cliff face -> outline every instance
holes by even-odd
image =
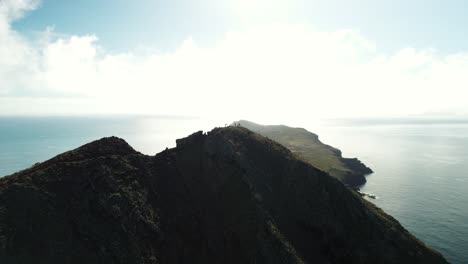
[[[145,156],[135,151],[119,138],[107,138],[96,141],[23,171],[0,179],[0,263],[266,263],[447,263],[444,259],[408,233],[397,221],[366,201],[335,179],[297,158],[281,145],[241,127],[215,129],[207,134],[199,132],[177,141],[177,147],[152,156]]]
[[[344,183],[351,186],[358,186],[363,185],[366,181],[365,176],[372,173],[373,171],[356,158],[343,158],[340,150],[321,142],[316,134],[310,132],[302,128],[295,128],[282,125],[261,125],[245,120],[240,120],[235,123],[252,131],[258,133],[275,141],[281,144],[303,159],[311,164],[315,167],[320,169]]]

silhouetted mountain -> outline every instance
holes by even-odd
[[[281,144],[315,167],[324,171],[348,185],[353,186],[358,186],[362,185],[366,182],[365,175],[371,174],[373,171],[356,158],[343,158],[340,150],[331,146],[322,143],[319,139],[318,135],[310,132],[303,128],[295,128],[282,125],[261,125],[245,120],[241,120],[234,123],[267,137]]]
[[[394,219],[346,187],[342,183],[294,156],[289,150],[275,142],[241,127],[216,128],[207,134],[199,132],[177,141],[177,148],[164,150],[155,156],[147,156],[134,151],[124,140],[113,137],[101,139],[12,175],[0,179],[0,264],[104,263],[389,263],[446,263],[442,256],[430,249],[410,234]]]

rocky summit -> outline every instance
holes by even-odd
[[[393,218],[359,196],[336,179],[298,158],[282,145],[241,127],[216,128],[206,134],[198,132],[186,138],[177,140],[177,147],[163,151],[155,156],[147,156],[135,151],[123,140],[115,137],[98,140],[17,173],[0,179],[0,264],[131,263],[139,264],[154,263],[447,263],[442,256],[426,246],[409,233]]]

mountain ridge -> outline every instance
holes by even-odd
[[[366,263],[446,263],[442,256],[412,236],[394,219],[347,188],[342,183],[294,156],[288,149],[273,141],[241,127],[216,128],[208,133],[198,132],[177,141],[177,147],[151,156],[142,155],[119,138],[104,138],[63,154],[25,170],[0,179],[0,263],[252,263]]]
[[[312,165],[326,172],[330,175],[338,179],[342,182],[353,187],[359,187],[366,183],[365,176],[374,172],[368,167],[357,158],[346,158],[342,157],[342,153],[339,149],[321,142],[317,134],[310,132],[303,128],[290,127],[285,125],[262,125],[246,120],[240,120],[233,123],[246,128],[276,141],[284,146]]]

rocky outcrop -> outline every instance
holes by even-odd
[[[365,175],[373,173],[371,169],[364,164],[357,158],[343,158],[340,150],[329,145],[322,143],[319,139],[318,135],[310,132],[303,128],[295,128],[282,125],[261,125],[245,120],[241,120],[233,123],[236,125],[241,126],[267,137],[281,144],[315,167],[324,171],[349,186],[356,187],[363,185],[366,181]]]
[[[429,248],[406,231],[398,222],[322,171],[295,157],[289,150],[275,142],[241,127],[215,129],[207,134],[199,132],[177,141],[177,148],[164,150],[155,156],[146,156],[135,151],[120,138],[103,138],[28,169],[0,179],[0,263],[10,264],[97,263],[446,263],[442,256]]]

